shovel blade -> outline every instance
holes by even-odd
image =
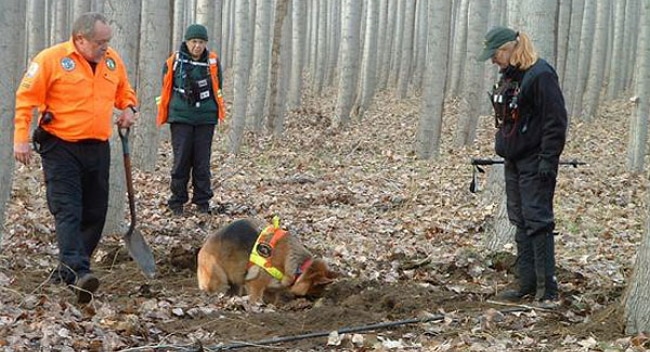
[[[145,240],[137,229],[133,229],[133,230],[124,235],[124,242],[131,257],[138,265],[141,269],[143,273],[147,278],[152,279],[155,277],[156,270],[154,257],[150,247],[148,245]]]

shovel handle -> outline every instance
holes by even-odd
[[[132,176],[130,155],[129,154],[128,137],[130,133],[130,128],[123,128],[119,127],[118,131],[122,144],[123,152],[124,166],[126,181],[127,190],[130,215],[131,220],[127,234],[125,236],[130,236],[133,232],[135,228],[136,222],[135,202],[134,195]]]
[[[129,137],[130,132],[130,128],[126,127],[127,128],[118,127],[118,133],[122,144],[123,150],[124,155],[129,155],[128,137]]]

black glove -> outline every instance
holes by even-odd
[[[550,158],[546,157],[540,157],[538,168],[538,175],[542,181],[547,181],[554,180],[557,175],[556,168],[556,164]]]

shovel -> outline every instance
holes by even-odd
[[[151,279],[155,277],[155,262],[152,251],[139,231],[135,228],[136,222],[135,203],[131,169],[131,165],[128,142],[128,137],[130,132],[130,128],[118,128],[118,131],[122,145],[123,151],[124,167],[125,171],[130,213],[130,224],[128,230],[123,237],[126,246],[131,257],[139,265],[145,276]]]

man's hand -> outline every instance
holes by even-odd
[[[14,144],[14,156],[16,160],[28,166],[32,156],[31,145],[27,142],[20,142]]]
[[[139,115],[139,113],[133,108],[129,107],[122,111],[122,113],[116,122],[119,128],[128,128],[132,126],[136,121]]]

